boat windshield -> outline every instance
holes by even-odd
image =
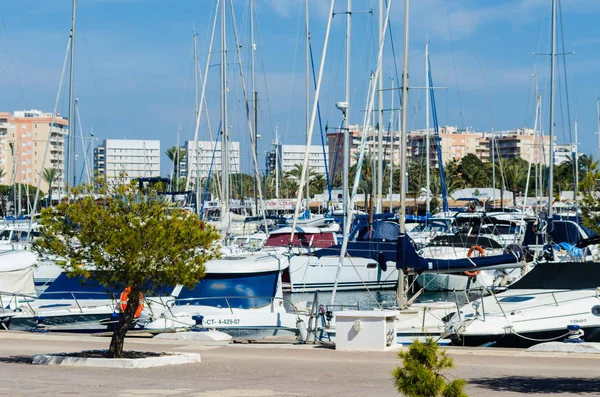
[[[412,230],[415,232],[427,232],[446,233],[450,233],[450,226],[446,220],[429,220],[427,222],[417,226]]]

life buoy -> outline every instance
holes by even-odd
[[[128,301],[128,297],[131,291],[131,287],[126,287],[120,296],[120,308],[122,312],[125,312],[127,305]],[[144,308],[144,298],[142,293],[140,291],[139,302],[139,303],[136,311],[134,315],[134,318],[139,318]]]
[[[485,256],[485,251],[482,247],[478,246],[475,246],[471,247],[467,254],[467,257],[471,258],[473,253],[476,251],[478,251],[480,255],[478,256]],[[464,274],[470,277],[476,277],[480,274],[480,270],[475,270],[477,271],[465,271]]]

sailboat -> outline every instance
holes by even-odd
[[[534,268],[498,297],[493,294],[463,307],[449,319],[446,334],[458,345],[489,345],[509,347],[527,347],[538,343],[570,339],[600,342],[600,300],[598,292],[599,285],[597,263],[572,259],[558,261],[554,258],[552,244],[552,233],[568,230],[577,231],[575,223],[562,225],[552,217],[553,179],[552,155],[548,183],[548,212],[536,224],[536,231],[541,231],[532,235],[539,244],[539,239],[544,238],[544,247],[549,247],[549,253],[544,248],[544,253]],[[557,13],[557,1],[553,0],[552,4],[550,118],[550,152],[552,153],[554,130],[554,114],[556,73],[555,69],[557,49],[556,39]],[[575,247],[583,249],[598,242],[597,238],[578,241]]]

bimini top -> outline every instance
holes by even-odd
[[[330,231],[323,231],[316,227],[297,227],[294,236],[293,246],[324,248],[331,247],[337,243],[334,233]],[[285,227],[270,232],[270,234],[265,244],[266,247],[281,247],[290,245],[290,240],[292,231],[292,227]]]
[[[487,268],[497,268],[501,266],[508,267],[519,267],[517,264],[522,260],[515,254],[508,254],[468,258],[450,259],[423,258],[417,253],[409,236],[405,234],[401,234],[398,239],[396,265],[400,269],[412,269],[417,272],[453,272],[471,270],[483,270]]]
[[[208,261],[205,265],[207,274],[239,274],[264,273],[284,270],[288,265],[288,261],[285,261],[275,256],[259,253],[254,255],[250,254],[231,255],[225,256],[218,259]]]

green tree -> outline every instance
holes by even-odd
[[[182,160],[187,156],[187,152],[184,148],[180,147],[173,146],[168,149],[165,153],[172,163],[173,165],[173,175],[175,183],[174,187],[177,192],[179,189],[179,181],[180,165]]]
[[[59,174],[59,170],[55,168],[45,168],[43,171],[42,175],[42,179],[48,184],[48,201],[47,206],[49,206],[51,202],[52,198],[52,185],[55,181]]]
[[[524,192],[526,183],[527,173],[529,165],[527,161],[520,158],[513,158],[507,161],[502,161],[504,176],[507,188],[513,193],[513,205],[516,205],[516,197],[518,191]]]
[[[361,170],[361,178],[358,187],[363,193],[365,197],[364,207],[367,208],[370,202],[371,195],[374,191],[373,179],[376,166],[375,167],[376,158],[368,154],[364,154]],[[350,193],[351,195],[357,169],[359,153],[356,153],[355,158],[356,160],[349,170],[349,185]]]
[[[588,172],[582,182],[579,190],[583,193],[583,198],[580,203],[584,224],[598,234],[600,234],[600,171],[596,170],[597,171]]]
[[[484,164],[476,155],[469,153],[461,159],[459,170],[461,176],[465,183],[466,187],[478,187],[487,186],[488,179],[487,175],[485,171]]]
[[[429,338],[423,342],[417,340],[409,347],[408,351],[402,351],[397,354],[403,361],[402,367],[398,367],[392,372],[395,385],[398,391],[408,397],[467,397],[467,395],[463,390],[466,383],[463,379],[457,378],[450,382],[446,378],[442,373],[443,370],[454,367],[453,360],[449,357],[445,351],[441,350],[432,338]]]
[[[327,180],[325,174],[317,174],[311,179],[310,184],[311,191],[319,194],[324,192],[327,187]]]
[[[34,245],[34,250],[43,255],[51,254],[63,259],[57,262],[69,276],[81,276],[95,281],[110,290],[118,290],[125,286],[130,288],[127,305],[114,329],[107,357],[122,358],[124,339],[133,322],[142,294],[152,294],[156,287],[164,285],[193,287],[205,274],[204,262],[219,256],[214,244],[220,237],[215,229],[199,220],[197,216],[169,204],[159,196],[157,191],[148,189],[142,192],[135,184],[126,185],[120,184],[111,185],[99,179],[95,185],[84,185],[73,190],[79,198],[70,202],[63,201],[57,206],[43,210],[41,216],[41,235]]]

